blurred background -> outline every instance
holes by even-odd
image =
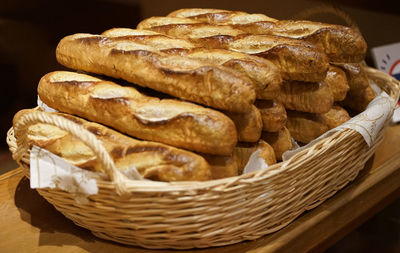
[[[290,19],[296,17],[304,17],[304,14],[318,8],[323,11],[326,5],[338,8],[348,14],[357,25],[367,41],[369,49],[382,45],[400,42],[400,1],[335,0],[330,1],[314,0],[299,0],[295,1],[283,0],[249,0],[243,1],[221,0],[217,1],[205,0],[201,1],[167,0],[162,1],[148,0],[60,0],[56,1],[46,0],[25,1],[21,0],[1,0],[0,9],[0,80],[3,90],[0,94],[1,113],[0,118],[0,135],[5,139],[6,133],[12,123],[12,117],[19,109],[35,107],[37,96],[36,88],[38,82],[43,75],[51,71],[65,69],[56,62],[55,49],[59,40],[67,35],[80,32],[89,33],[100,33],[110,28],[117,27],[129,27],[134,28],[140,20],[152,16],[163,16],[176,9],[193,7],[204,8],[217,8],[235,10],[240,10],[252,13],[262,13],[278,19]],[[398,200],[383,212],[335,245],[329,252],[368,252],[372,249],[379,250],[382,245],[391,245],[388,249],[400,250],[400,223],[399,216],[400,204]],[[330,23],[347,24],[343,17],[326,12],[309,16],[308,19]],[[1,141],[0,146],[0,159],[4,168],[15,168],[5,141]],[[374,66],[369,50],[366,61],[369,65]]]

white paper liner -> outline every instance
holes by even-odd
[[[52,108],[47,105],[41,100],[39,96],[37,96],[37,103],[39,107],[40,107],[42,111],[49,112],[60,112],[57,110]]]
[[[265,161],[260,155],[261,150],[259,149],[258,149],[252,153],[243,171],[244,174],[258,170],[265,169],[269,166],[268,165]]]
[[[69,163],[63,159],[53,154],[48,151],[37,146],[33,146],[30,153],[30,184],[31,188],[58,188],[69,192],[75,194],[75,200],[79,203],[83,203],[87,202],[87,196],[99,193],[94,173],[90,171],[84,170]]]

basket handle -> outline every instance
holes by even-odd
[[[117,170],[113,161],[100,141],[95,136],[95,135],[80,125],[72,121],[60,116],[37,111],[24,114],[14,126],[15,136],[18,136],[17,141],[17,148],[15,153],[13,153],[13,157],[18,163],[29,148],[27,136],[29,126],[39,122],[56,126],[63,130],[68,132],[88,146],[97,156],[103,166],[105,172],[111,182],[115,184],[117,195],[124,195],[128,193],[126,184],[126,180],[123,174]]]

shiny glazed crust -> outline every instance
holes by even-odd
[[[42,101],[51,107],[60,111],[80,116],[112,127],[122,132],[141,139],[160,142],[187,149],[205,153],[222,154],[230,154],[236,143],[237,137],[234,123],[224,114],[214,110],[190,103],[171,99],[160,99],[143,95],[132,87],[123,87],[112,82],[103,80],[86,75],[72,72],[60,71],[47,74],[39,81],[38,93]]]
[[[263,128],[263,121],[260,112],[257,107],[253,105],[251,110],[246,113],[232,113],[226,112],[226,115],[230,117],[235,124],[237,130],[238,136],[238,141],[243,142],[254,142],[258,141],[261,135],[261,132]]]
[[[282,156],[285,151],[292,149],[292,144],[291,135],[289,131],[286,127],[283,127],[283,128],[276,132],[268,132],[264,131],[262,134],[261,138],[269,144],[271,145],[271,146],[274,150],[277,160],[282,160]]]
[[[133,83],[175,96],[187,100],[229,111],[244,112],[249,110],[255,99],[255,88],[251,81],[244,75],[222,66],[207,64],[200,61],[175,55],[169,55],[159,52],[153,47],[137,43],[127,38],[117,38],[87,34],[75,34],[64,38],[59,42],[56,52],[57,60],[66,67],[123,79]]]
[[[263,98],[267,96],[272,96],[272,92],[279,88],[282,81],[281,75],[279,70],[272,62],[260,57],[252,56],[243,53],[222,49],[209,49],[196,47],[196,45],[184,39],[173,38],[163,34],[145,30],[139,30],[123,28],[114,28],[104,32],[102,35],[114,38],[124,40],[128,39],[137,43],[153,47],[169,55],[178,55],[190,59],[199,60],[208,64],[214,64],[230,68],[247,76],[254,84],[258,98]]]
[[[338,105],[334,105],[327,113],[321,114],[321,115],[325,121],[328,126],[329,129],[332,129],[344,123],[349,120],[351,118],[346,110],[342,107]]]
[[[201,181],[211,179],[211,173],[210,168],[206,161],[200,156],[191,152],[180,149],[159,143],[146,141],[140,141],[124,135],[99,124],[86,121],[80,118],[70,115],[61,113],[52,113],[66,118],[82,126],[86,129],[94,134],[101,142],[119,170],[124,171],[134,165],[141,175],[145,178],[162,181],[172,181],[195,180]],[[84,169],[102,172],[103,170],[102,165],[91,150],[78,139],[74,137],[70,134],[54,126],[38,123],[29,127],[28,134],[28,140],[31,145],[35,145],[44,148],[66,160],[68,162]],[[33,110],[22,110],[15,115],[13,122],[16,124],[21,116]]]
[[[303,143],[308,143],[315,139],[327,131],[328,131],[328,126],[323,118],[320,114],[307,113],[303,112],[291,111],[287,111],[288,117],[286,125],[292,137],[297,141]]]
[[[255,105],[258,109],[260,111],[263,124],[263,131],[272,132],[276,132],[283,128],[285,126],[287,118],[286,110],[282,103],[278,102],[274,100],[256,100]]]
[[[363,60],[365,56],[367,47],[365,40],[359,32],[348,27],[343,26],[303,20],[277,20],[262,14],[250,14],[243,12],[228,11],[224,10],[200,9],[182,9],[174,12],[168,15],[169,18],[176,17],[191,19],[200,22],[223,25],[230,25],[235,28],[251,34],[268,34],[304,40],[317,45],[324,49],[331,62],[359,62]]]
[[[350,88],[348,84],[347,78],[345,72],[341,69],[338,67],[330,65],[327,75],[324,81],[329,87],[332,92],[334,99],[334,101],[341,101],[345,99],[346,95]]]
[[[182,23],[169,23],[171,18],[165,17],[158,17],[157,26],[150,26],[145,19],[137,28],[146,27],[145,29],[165,34],[172,37],[188,39],[198,46],[209,48],[220,48],[245,53],[262,57],[271,61],[280,69],[284,79],[318,82],[324,79],[329,65],[327,57],[320,47],[301,40],[270,35],[252,35],[241,31],[241,30],[229,25],[217,25],[202,23],[185,23],[187,19],[181,19]]]
[[[329,111],[333,105],[334,101],[332,92],[328,85],[324,82],[316,83],[309,83],[294,81],[287,81],[282,84],[279,92],[276,97],[276,100],[282,103],[286,109],[299,111],[313,113],[324,113]]]

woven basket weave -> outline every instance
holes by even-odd
[[[38,189],[39,193],[67,217],[77,224],[90,230],[96,236],[125,244],[136,245],[148,248],[174,248],[179,249],[227,245],[242,241],[255,239],[284,227],[306,210],[312,209],[334,194],[355,178],[366,162],[373,154],[377,146],[383,138],[384,129],[381,130],[375,143],[369,148],[361,135],[355,131],[348,129],[342,130],[293,156],[290,160],[276,164],[264,170],[224,179],[201,182],[178,182],[174,183],[128,180],[118,172],[102,146],[91,134],[78,126],[62,118],[38,112],[30,115],[15,130],[18,136],[25,136],[28,125],[38,122],[44,122],[59,126],[81,139],[91,147],[102,161],[107,171],[109,180],[96,180],[100,193],[89,197],[89,204],[77,204],[72,194],[59,189]],[[29,152],[25,137],[15,140],[13,128],[9,130],[7,140],[14,157],[23,169],[26,176],[29,177]],[[371,68],[365,68],[371,81],[375,82],[397,102],[399,95],[399,83],[390,76]]]

